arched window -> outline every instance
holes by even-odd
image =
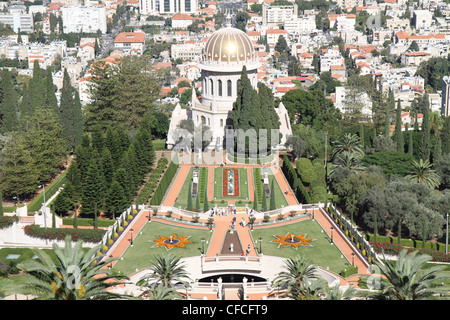
[[[203,116],[201,116],[201,122],[202,124],[206,124],[206,118]]]
[[[218,80],[218,92],[219,96],[222,96],[222,88],[223,90],[222,85],[222,81],[220,80]]]
[[[220,119],[220,127],[223,127],[223,119]]]
[[[233,81],[229,80],[227,82],[227,94],[228,96],[232,96],[232,82]]]
[[[211,91],[211,95],[214,95],[214,92],[213,81],[214,80],[210,79],[210,86],[211,90],[209,91]]]

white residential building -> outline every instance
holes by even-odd
[[[414,26],[416,29],[423,28],[427,28],[431,27],[433,19],[433,14],[428,10],[414,10],[413,15]]]
[[[316,24],[315,17],[313,16],[304,16],[300,17],[294,18],[290,20],[286,20],[284,23],[284,29],[290,34],[309,34],[315,31],[316,29]]]
[[[33,15],[31,14],[23,13],[19,11],[13,11],[15,12],[7,13],[0,13],[0,23],[7,25],[8,25],[17,33],[19,29],[23,32],[32,32],[33,30]]]
[[[269,3],[264,3],[262,7],[262,21],[264,25],[272,23],[277,24],[284,24],[285,21],[291,20],[297,17],[298,8],[297,4],[281,5],[277,5]]]
[[[154,15],[165,14],[186,13],[191,14],[196,13],[198,7],[198,0],[139,0],[139,9],[141,14],[146,15]]]
[[[172,59],[182,59],[184,60],[197,62],[200,61],[201,56],[204,46],[202,43],[195,41],[187,41],[187,42],[179,44],[172,44],[171,47],[171,55]]]
[[[106,10],[105,6],[65,6],[61,7],[63,24],[63,29],[64,33],[78,33],[82,31],[88,33],[96,33],[99,29],[102,33],[106,33],[107,29],[106,16]]]

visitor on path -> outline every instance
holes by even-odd
[[[251,249],[251,247],[249,243],[247,250],[247,255],[250,253]]]

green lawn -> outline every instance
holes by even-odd
[[[209,243],[212,233],[208,230],[204,230],[185,227],[180,227],[153,221],[145,225],[142,230],[142,234],[138,234],[134,237],[133,246],[127,249],[123,256],[123,260],[119,260],[114,267],[119,270],[125,275],[129,275],[135,273],[136,269],[141,270],[149,267],[158,255],[168,252],[170,252],[180,258],[200,255],[202,248],[201,237],[205,238]],[[152,248],[155,243],[151,242],[159,236],[169,236],[176,233],[179,236],[191,236],[187,239],[193,243],[188,245],[184,248],[173,248],[168,251],[162,247]],[[205,241],[205,252],[207,249],[207,245]]]
[[[276,256],[288,258],[294,257],[300,255],[307,257],[312,263],[325,269],[329,266],[329,270],[338,274],[343,269],[351,265],[345,258],[341,258],[341,253],[335,245],[331,245],[329,237],[320,231],[323,230],[317,222],[310,220],[305,220],[290,225],[267,228],[255,228],[252,232],[253,242],[261,237],[263,238],[262,247],[262,253],[266,255]],[[278,248],[279,244],[271,241],[275,239],[274,235],[285,235],[289,232],[299,235],[305,234],[305,237],[313,239],[310,247],[300,247],[296,250],[290,247],[286,247]],[[259,250],[259,241],[256,248]]]

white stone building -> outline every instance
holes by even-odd
[[[63,25],[63,33],[78,33],[82,30],[83,32],[90,33],[96,33],[99,29],[103,34],[107,32],[106,13],[106,6],[61,6]]]
[[[175,144],[174,135],[177,124],[184,119],[192,119],[195,126],[206,125],[211,129],[212,139],[210,147],[223,147],[225,136],[231,133],[233,128],[230,117],[233,105],[237,97],[237,87],[243,67],[246,67],[248,78],[255,89],[258,81],[257,74],[260,64],[255,53],[252,43],[247,34],[238,29],[229,26],[215,32],[207,41],[202,59],[198,66],[201,70],[202,86],[202,95],[200,100],[193,91],[190,110],[184,110],[177,106],[172,115],[167,141],[168,148],[172,148]],[[287,111],[281,107],[278,111],[282,126],[280,130],[285,138],[288,134],[292,134],[289,123],[286,125]]]

